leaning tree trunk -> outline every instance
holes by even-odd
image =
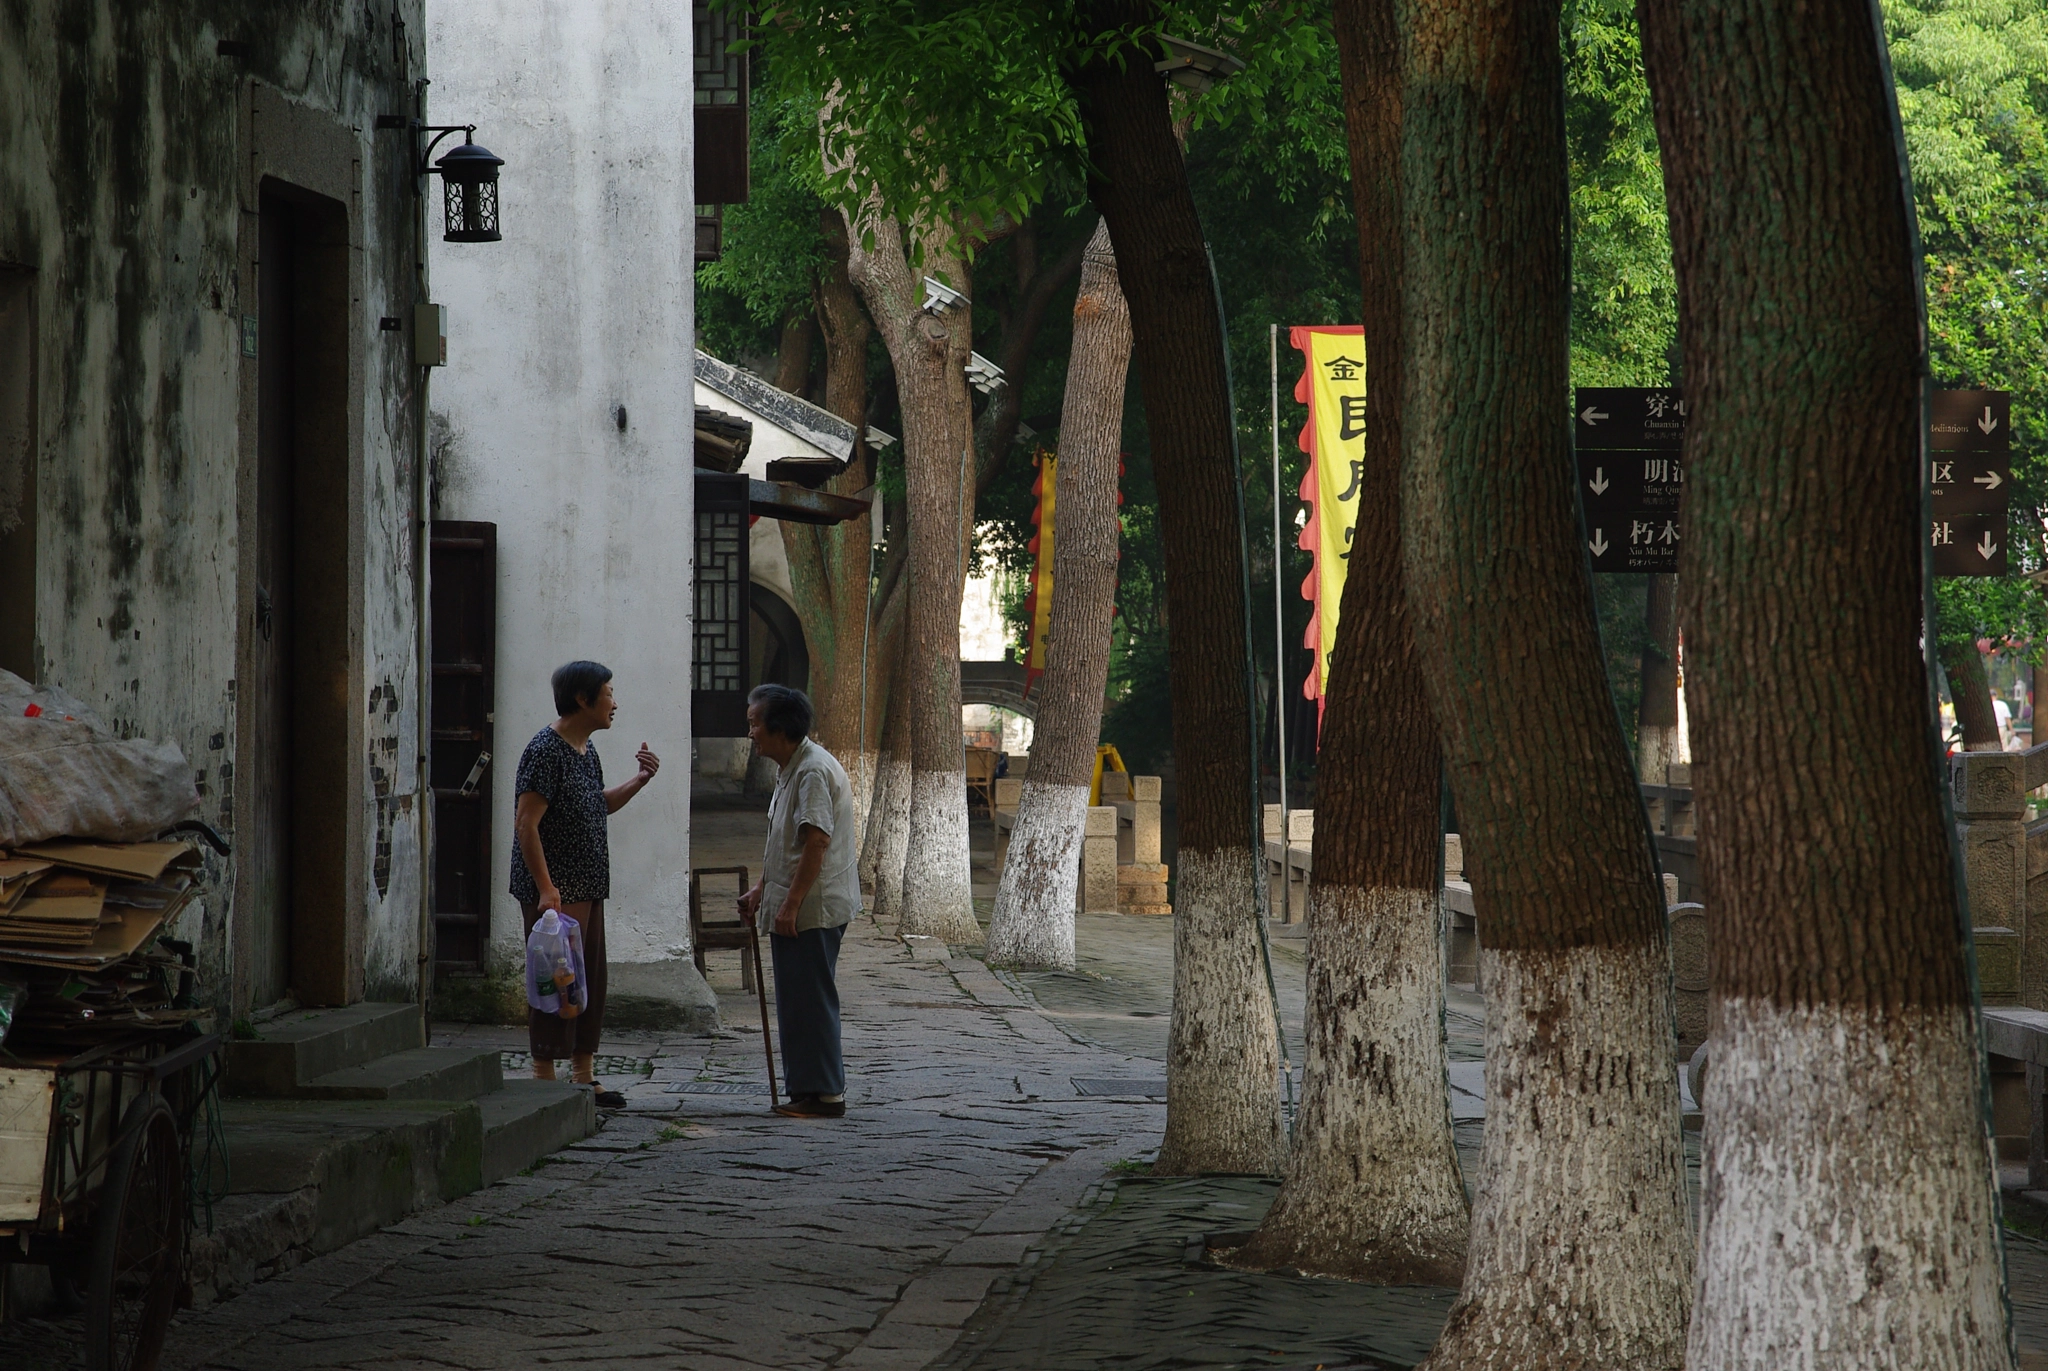
[[[872,880],[874,912],[878,918],[902,919],[905,867],[910,836],[912,775],[910,710],[904,694],[908,666],[900,643],[890,666],[894,684],[889,715],[881,738],[874,802],[874,846],[876,857]]]
[[[1358,225],[1368,383],[1355,534],[1332,659],[1320,748],[1314,860],[1308,917],[1308,1006],[1304,1086],[1285,1183],[1240,1262],[1388,1284],[1457,1284],[1464,1267],[1469,1212],[1448,1109],[1441,940],[1439,755],[1404,595],[1399,506],[1402,371],[1400,175],[1401,84],[1394,0],[1338,0],[1335,10]]]
[[[903,420],[908,507],[910,575],[904,690],[892,707],[909,711],[912,775],[901,931],[963,944],[980,940],[973,911],[961,707],[959,627],[965,552],[974,503],[972,412],[964,368],[972,344],[970,311],[954,306],[933,314],[920,308],[924,291],[908,263],[900,224],[881,217],[849,224],[849,273],[861,288],[893,363]],[[924,234],[926,273],[945,278],[965,295],[971,289],[967,266],[944,231]],[[872,245],[862,243],[863,229],[872,233]]]
[[[1628,750],[1610,702],[1581,536],[1563,401],[1567,394],[1569,299],[1565,146],[1557,0],[1402,0],[1406,384],[1404,390],[1403,530],[1410,604],[1457,807],[1477,914],[1487,995],[1484,1154],[1463,1288],[1429,1366],[1675,1368],[1681,1366],[1692,1272],[1664,909]]]
[[[1091,196],[1109,225],[1130,314],[1157,479],[1167,592],[1174,755],[1178,780],[1179,866],[1175,896],[1175,986],[1169,1042],[1167,1123],[1155,1170],[1167,1174],[1278,1171],[1286,1156],[1279,1101],[1279,1057],[1274,1008],[1261,963],[1259,818],[1251,764],[1251,713],[1245,620],[1248,593],[1224,335],[1205,244],[1161,79],[1144,51],[1085,61],[1074,73],[1091,157]],[[1161,17],[1157,6],[1143,0],[1104,0],[1083,19],[1091,32],[1136,34]]]
[[[1668,784],[1670,765],[1677,760],[1678,714],[1677,646],[1678,642],[1677,577],[1664,572],[1649,575],[1645,639],[1640,659],[1641,695],[1638,712],[1638,776],[1642,782],[1659,785]]]
[[[1109,662],[1119,549],[1117,498],[1124,395],[1132,345],[1130,321],[1105,220],[1088,243],[1073,313],[1073,338],[1061,420],[1053,512],[1053,579],[1047,664],[1039,683],[1038,727],[985,947],[991,964],[1074,971],[1076,884]]]
[[[870,515],[821,526],[783,520],[781,534],[811,657],[813,694],[818,714],[817,740],[841,762],[856,795],[856,820],[864,818],[873,784],[874,731],[861,738],[863,653],[872,656],[869,592],[871,560]],[[828,210],[823,217],[831,252],[818,269],[815,284],[815,324],[825,343],[825,408],[854,427],[855,439],[848,467],[824,485],[826,493],[849,498],[872,484],[865,434],[867,426],[867,343],[872,329],[847,273],[847,248],[841,216]]]
[[[1974,642],[1944,637],[1939,641],[1939,656],[1947,680],[1965,751],[2000,751],[2003,746],[1985,662]]]
[[[1921,293],[1887,57],[1873,7],[1789,7],[1756,0],[1675,0],[1639,10],[1666,176],[1686,375],[1691,382],[1684,572],[1689,677],[1697,704],[1696,789],[1717,1018],[1708,1073],[1699,1293],[1686,1364],[1697,1371],[1758,1367],[2010,1368],[2014,1365],[2002,1288],[1996,1181],[1968,956],[1929,716],[1922,634]]]

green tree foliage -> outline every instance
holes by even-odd
[[[2039,587],[2028,579],[2048,569],[2042,521],[2048,514],[2048,279],[2044,279],[2044,251],[2048,251],[2048,4],[2040,0],[1960,0],[1953,4],[1887,0],[1885,14],[1925,256],[1930,359],[1937,387],[2003,389],[2013,393],[2013,484],[2008,547],[2014,574],[1998,579],[1955,578],[1937,582],[1939,635],[1949,641],[2010,637],[2031,643],[2035,660],[2048,642],[2048,624]]]
[[[776,80],[771,70],[753,93],[749,201],[725,207],[720,259],[697,265],[699,343],[715,355],[736,360],[774,352],[777,331],[791,312],[810,307],[816,267],[825,259],[826,247],[820,228],[820,214],[827,204],[820,193],[814,109]]]
[[[1567,0],[1562,23],[1572,227],[1572,383],[1583,386],[1651,386],[1668,384],[1675,368],[1676,298],[1658,146],[1633,9],[1628,0]]]

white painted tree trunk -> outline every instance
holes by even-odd
[[[904,867],[900,933],[935,937],[951,944],[979,943],[982,933],[973,913],[968,822],[965,803],[965,769],[951,772],[912,771],[907,848]]]
[[[887,752],[875,753],[875,765],[870,780],[870,793],[867,798],[862,826],[863,839],[858,869],[859,879],[864,891],[872,895],[875,889],[881,842],[881,826],[885,805],[883,777],[888,757]]]
[[[1722,1000],[1706,1086],[1700,1294],[1685,1364],[1694,1371],[1896,1368],[1900,1371],[2007,1371],[2014,1366],[2002,1283],[1993,1145],[1981,1113],[1981,1060],[1967,1009],[1905,1010],[1890,1015],[1836,1006],[1784,1008],[1755,1000]]]
[[[1276,1020],[1259,947],[1260,871],[1248,847],[1199,852],[1180,851],[1175,903],[1175,976],[1167,1065],[1168,1119],[1155,1172],[1179,1176],[1204,1172],[1279,1173],[1286,1161],[1286,1140],[1282,1121]]]
[[[1052,516],[1053,568],[1047,655],[1040,693],[1030,775],[1022,789],[1017,819],[988,932],[987,955],[992,962],[1027,968],[1075,969],[1075,891],[1112,640],[1120,530],[1116,510],[1124,401],[1132,343],[1128,309],[1121,292],[1107,223],[1101,221],[1085,252],[1073,316],[1073,340],[1063,404]]]
[[[1075,913],[1079,869],[1088,805],[1089,786],[1045,784],[1027,778],[1023,783],[1017,815],[988,933],[986,957],[989,964],[1072,971],[1076,968]]]
[[[1303,1089],[1287,1178],[1258,1235],[1242,1254],[1244,1265],[1264,1269],[1287,1265],[1304,1272],[1391,1284],[1457,1284],[1461,1277],[1470,1216],[1452,1131],[1446,1066],[1440,895],[1432,890],[1359,889],[1316,884],[1310,893],[1306,1043]]]
[[[880,790],[877,801],[880,812],[873,908],[877,918],[900,919],[903,906],[905,865],[910,827],[911,766],[908,757],[884,752],[880,773]]]
[[[868,818],[873,803],[876,777],[877,752],[862,750],[840,760],[847,773],[849,787],[854,806],[854,837],[861,843],[859,861],[864,867],[867,852]]]
[[[1659,948],[1584,946],[1561,951],[1480,951],[1487,996],[1485,1168],[1473,1213],[1464,1285],[1428,1369],[1596,1367],[1606,1371],[1677,1371],[1683,1364],[1692,1289],[1692,1244],[1684,1193],[1685,1170],[1673,1049],[1669,954]]]

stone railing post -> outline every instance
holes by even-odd
[[[2012,1005],[2022,1003],[2021,964],[2027,929],[2026,754],[1964,751],[1951,758],[1952,794],[1975,946],[1980,992],[1986,1005]]]
[[[1086,812],[1082,859],[1081,908],[1084,913],[1117,913],[1117,811],[1114,805],[1090,806]]]

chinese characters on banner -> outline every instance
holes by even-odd
[[[1683,484],[1682,449],[1688,406],[1676,388],[1577,388],[1573,426],[1583,524],[1593,572],[1678,572]]]
[[[1935,576],[2003,576],[2007,571],[2008,506],[2010,494],[2010,394],[1996,391],[1934,391],[1929,406],[1929,463],[1932,571]]]
[[[1053,587],[1054,508],[1056,488],[1057,458],[1049,453],[1041,458],[1032,493],[1036,499],[1032,520],[1037,530],[1026,545],[1033,558],[1032,576],[1024,607],[1029,630],[1029,639],[1024,663],[1026,671],[1024,694],[1027,698],[1035,681],[1045,670]]]
[[[1310,507],[1297,544],[1314,555],[1314,565],[1301,590],[1314,607],[1303,645],[1314,651],[1315,668],[1304,682],[1303,695],[1322,702],[1357,515],[1365,442],[1366,370],[1362,326],[1291,327],[1290,344],[1305,355],[1305,366],[1293,397],[1309,407],[1298,445],[1310,458],[1298,495]]]

